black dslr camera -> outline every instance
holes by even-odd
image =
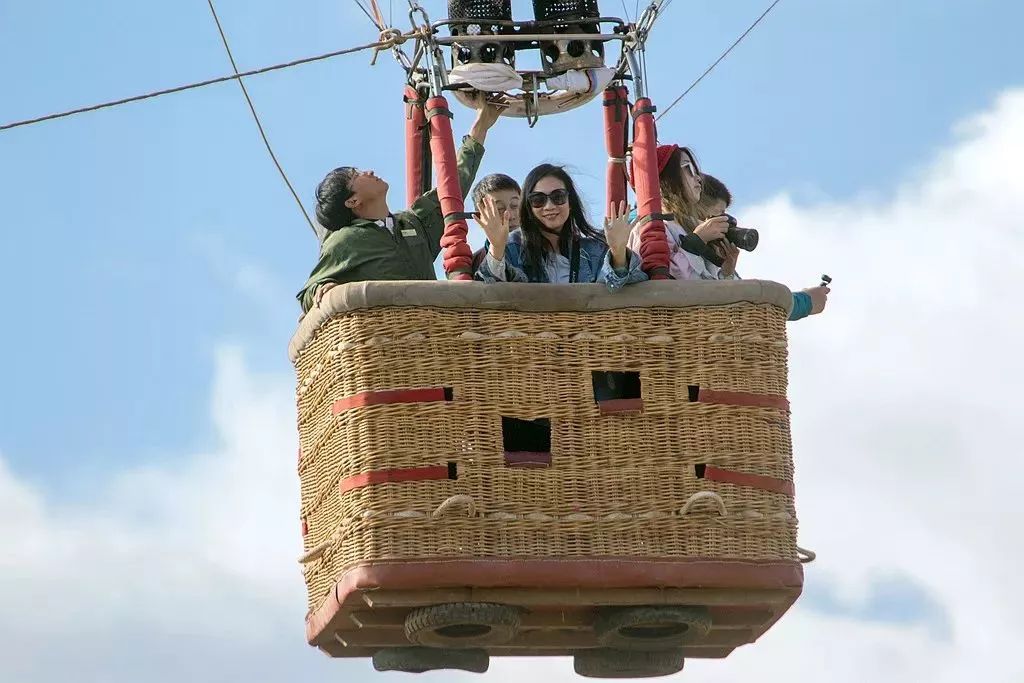
[[[679,238],[680,247],[689,252],[702,257],[711,263],[719,267],[723,266],[724,260],[718,251],[712,245],[716,242],[704,243],[695,233],[689,233]],[[747,251],[753,251],[757,246],[759,239],[758,230],[738,227],[736,219],[731,215],[723,214],[728,220],[729,227],[724,238],[737,247]]]
[[[732,216],[728,214],[724,214],[728,220],[729,226],[725,236],[727,240],[737,247],[746,251],[753,251],[757,246],[759,239],[758,231],[755,229],[744,228],[738,227],[737,220]]]

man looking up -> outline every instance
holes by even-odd
[[[316,189],[316,218],[328,232],[321,246],[320,258],[297,297],[304,313],[319,303],[325,293],[335,285],[366,280],[435,280],[433,263],[441,249],[440,240],[444,231],[444,219],[436,189],[423,195],[407,210],[392,214],[387,201],[388,184],[372,171],[361,171],[353,167],[339,167],[329,173]],[[468,135],[463,140],[457,159],[459,181],[464,197],[472,186],[483,155],[486,135],[501,113],[501,105],[488,102],[480,108]]]

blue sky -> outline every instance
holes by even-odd
[[[0,133],[0,302],[6,323],[0,336],[0,492],[5,465],[45,496],[70,507],[104,497],[113,474],[149,467],[176,474],[234,437],[215,405],[225,343],[243,351],[246,371],[278,380],[292,374],[285,350],[299,311],[294,296],[316,258],[315,240],[267,156],[236,83],[226,84]],[[952,131],[957,123],[992,107],[999,94],[1024,84],[1019,32],[1024,6],[1008,1],[905,0],[846,2],[785,0],[703,83],[659,123],[660,138],[695,147],[704,167],[731,186],[739,217],[780,226],[741,266],[747,276],[779,270],[775,258],[809,286],[824,269],[862,298],[863,312],[837,299],[832,314],[792,329],[795,427],[800,480],[855,479],[867,470],[807,449],[815,419],[841,434],[829,448],[839,454],[900,428],[899,453],[925,463],[939,490],[961,484],[959,464],[946,472],[933,452],[989,446],[986,454],[1003,453],[997,406],[986,405],[986,431],[969,430],[937,408],[915,411],[920,396],[935,396],[934,372],[914,354],[923,347],[944,349],[942,358],[986,366],[972,345],[940,332],[915,338],[914,325],[977,314],[977,326],[992,330],[993,358],[1012,357],[997,345],[1020,331],[993,325],[960,302],[974,290],[960,288],[938,305],[916,289],[914,315],[904,315],[898,289],[946,268],[949,255],[926,241],[930,224],[910,224],[911,235],[896,243],[844,234],[820,208],[836,206],[868,228],[874,216],[903,217],[884,203],[913,177],[941,171],[942,152],[962,144]],[[0,123],[226,74],[230,67],[205,3],[0,1]],[[363,53],[253,78],[247,83],[276,152],[306,204],[323,173],[341,163],[370,167],[392,181],[393,209],[403,198],[401,73],[387,55],[372,69]],[[369,41],[376,37],[367,20],[347,0],[283,2],[220,0],[217,7],[241,69],[248,69]],[[817,615],[887,625],[922,625],[946,639],[957,617],[934,590],[965,577],[934,575],[892,550],[885,558],[903,569],[864,573],[855,591],[822,573],[806,596]],[[768,0],[674,0],[648,45],[651,93],[663,110],[763,9]],[[600,204],[605,161],[597,102],[529,129],[519,120],[502,120],[491,133],[482,172],[503,171],[520,178],[538,161],[568,162],[593,205]],[[840,421],[826,411],[857,413],[852,368],[870,368],[888,336],[843,336],[865,328],[871,277],[893,278],[908,268],[885,307],[871,310],[919,346],[880,355],[886,371],[911,378],[887,394],[885,421]],[[970,146],[952,162],[960,186],[1010,239],[1021,235],[1013,159],[985,177],[991,193],[974,192]],[[827,547],[837,541],[819,529],[847,492],[801,489],[811,535]],[[229,406],[244,413],[248,391],[253,404],[274,403],[261,417],[280,413],[278,383],[240,382]],[[807,394],[813,371],[836,373],[834,399]],[[843,272],[832,271],[843,248],[872,255]],[[946,207],[923,192],[907,201],[930,202],[927,217],[938,224]],[[897,539],[907,547],[949,540],[920,531]],[[983,271],[985,278],[1008,278],[991,301],[1010,289],[1014,261],[1007,268]],[[805,227],[820,217],[830,230],[783,233],[788,219]],[[975,146],[992,156],[993,141],[1018,139],[992,132]],[[472,113],[456,108],[455,130],[465,132]],[[788,194],[807,215],[773,201]],[[860,571],[860,555],[832,568]],[[961,564],[976,556],[948,543]],[[851,538],[861,533],[854,518],[841,530]],[[444,14],[443,4],[425,3],[435,20]],[[980,384],[1001,376],[1001,369],[975,376]],[[966,377],[965,367],[943,366],[950,376]],[[528,3],[515,2],[516,15],[529,16]],[[606,0],[604,14],[622,13]]]
[[[8,320],[25,332],[0,339],[0,374],[10,398],[0,436],[14,467],[41,482],[62,486],[84,481],[127,458],[156,458],[204,435],[203,402],[211,370],[210,343],[223,337],[242,341],[261,365],[287,368],[283,350],[297,311],[288,298],[298,289],[316,255],[309,231],[266,156],[235,83],[208,88],[0,134],[2,299]],[[831,3],[785,0],[726,61],[660,123],[660,137],[693,145],[706,168],[726,180],[742,206],[783,188],[811,197],[880,193],[947,136],[951,122],[986,103],[1000,88],[1024,78],[1021,60],[1012,59],[1024,10],[1011,2],[887,2]],[[96,4],[0,2],[5,38],[0,45],[0,118],[7,121],[227,73],[228,64],[204,3],[148,4],[109,0]],[[276,150],[304,201],[323,172],[343,162],[373,167],[392,181],[394,203],[402,199],[400,73],[389,58],[370,69],[367,56],[357,55],[249,79],[249,87]],[[348,2],[268,3],[221,0],[219,12],[242,69],[372,40],[371,26]],[[663,108],[763,9],[763,2],[675,1],[650,41],[651,94]],[[508,170],[519,177],[543,158],[573,164],[592,202],[600,201],[603,154],[599,104],[547,121],[530,132],[518,121],[504,121],[494,130],[483,170]],[[240,269],[259,279],[264,288],[256,295],[234,284]],[[460,109],[454,126],[464,132],[471,114]]]
[[[222,337],[241,338],[261,362],[282,367],[293,308],[287,298],[301,283],[315,254],[308,230],[265,154],[236,85],[231,83],[0,134],[1,252],[7,255],[0,281],[4,311],[25,330],[56,329],[60,334],[5,335],[0,351],[6,393],[15,397],[0,435],[14,466],[43,481],[79,480],[127,455],[156,458],[202,432],[202,396],[210,373],[209,342]],[[1024,75],[1012,55],[1024,9],[1007,2],[902,2],[826,3],[785,0],[731,56],[660,123],[660,136],[694,145],[706,167],[726,180],[742,205],[783,187],[817,196],[880,192],[947,134],[950,122],[983,104],[1000,88]],[[5,39],[0,46],[0,117],[7,121],[226,73],[228,65],[204,3],[146,4],[109,1],[92,4],[0,2]],[[250,89],[277,151],[304,201],[323,171],[343,162],[375,167],[394,183],[393,200],[402,200],[400,74],[388,58],[371,69],[365,55],[356,55],[250,79]],[[218,9],[242,69],[367,41],[374,34],[350,2],[281,3],[224,1]],[[761,2],[675,1],[650,41],[651,93],[663,108],[760,12]],[[507,169],[521,177],[533,163],[549,157],[575,165],[592,200],[599,201],[602,154],[599,105],[549,121],[529,132],[517,121],[503,121],[493,134],[484,170]],[[242,267],[258,268],[283,299],[252,315],[253,301],[229,283]],[[64,396],[60,410],[39,411],[58,394]],[[460,110],[455,128],[464,132],[470,114]]]

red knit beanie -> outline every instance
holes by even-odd
[[[663,172],[674,152],[679,149],[678,145],[673,144],[669,145],[658,145],[656,152],[658,171],[659,176]],[[635,187],[634,180],[634,171],[633,158],[630,158],[629,181],[631,187]]]

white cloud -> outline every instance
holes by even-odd
[[[1024,471],[1017,440],[1024,335],[1015,280],[1024,272],[1024,176],[1015,171],[1024,142],[1024,91],[1010,91],[985,112],[958,127],[955,138],[928,165],[887,197],[797,206],[785,194],[737,213],[763,233],[760,248],[741,262],[742,272],[801,286],[814,284],[822,270],[836,277],[828,313],[791,325],[791,389],[802,543],[818,552],[819,561],[807,567],[808,592],[800,606],[759,642],[722,661],[690,662],[684,674],[691,681],[763,680],[896,681],[1024,681],[1024,668],[1014,650],[1023,633],[1024,598],[1015,578],[1021,564],[1019,486]],[[332,663],[306,647],[302,639],[303,588],[295,559],[299,547],[292,378],[253,376],[237,351],[220,352],[210,411],[221,442],[215,448],[156,466],[127,468],[90,502],[68,506],[25,483],[0,464],[0,668],[3,680],[178,681],[279,681],[370,673],[369,663]],[[949,630],[945,637],[926,621],[895,625],[863,608],[878,576],[906,577],[935,603]],[[570,660],[492,662],[492,678],[509,680],[542,675],[569,680]],[[827,586],[834,603],[828,610],[815,602],[813,587]]]
[[[220,674],[242,656],[257,675],[281,661],[323,663],[303,642],[304,590],[296,558],[300,552],[293,393],[288,378],[256,377],[246,368],[237,349],[219,351],[210,412],[220,441],[210,450],[152,467],[127,467],[86,503],[66,506],[17,480],[0,459],[0,673],[4,681],[52,681],[74,672],[95,671],[83,680],[224,680]],[[195,656],[210,667],[208,677],[184,677],[185,672],[202,670]],[[153,658],[165,664],[153,668]]]

